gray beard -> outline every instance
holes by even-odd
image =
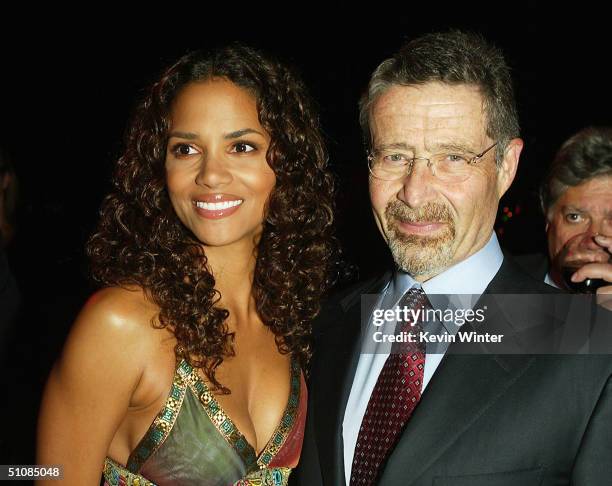
[[[419,209],[412,209],[399,201],[392,201],[387,206],[385,212],[388,229],[388,244],[395,262],[400,269],[412,276],[429,275],[436,275],[451,265],[453,245],[456,233],[454,220],[451,213],[447,207],[436,203],[428,203]],[[397,223],[403,221],[413,223],[428,221],[445,222],[447,225],[443,233],[433,237],[402,233]]]

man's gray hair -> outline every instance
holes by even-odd
[[[417,86],[432,82],[439,82],[451,85],[470,85],[478,87],[483,98],[486,118],[487,135],[498,143],[496,150],[496,161],[500,164],[506,147],[510,140],[519,136],[519,124],[510,71],[501,51],[478,34],[455,30],[444,33],[433,33],[424,35],[405,44],[393,57],[382,62],[372,74],[367,90],[359,102],[360,122],[367,148],[371,149],[371,137],[369,121],[373,104],[383,93],[393,86]]]
[[[568,188],[579,185],[591,179],[602,176],[612,176],[612,127],[589,127],[580,131],[564,142],[554,158],[546,178],[540,189],[540,199],[543,211],[546,216],[559,198]]]

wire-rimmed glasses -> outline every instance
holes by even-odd
[[[368,157],[368,167],[373,177],[383,180],[391,181],[403,178],[411,172],[416,160],[425,160],[433,176],[445,182],[460,182],[467,179],[470,174],[470,166],[474,164],[499,143],[495,143],[478,154],[474,155],[457,152],[448,152],[435,154],[428,158],[424,157],[411,157],[395,149],[373,150]]]

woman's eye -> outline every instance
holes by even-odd
[[[238,142],[233,145],[233,148],[231,152],[236,153],[247,153],[255,150],[254,146],[248,143],[242,142]]]
[[[173,154],[179,156],[183,156],[192,155],[198,152],[196,150],[191,146],[187,144],[176,144],[172,150]]]

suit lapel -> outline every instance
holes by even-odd
[[[334,321],[325,332],[317,353],[317,372],[313,379],[312,385],[315,389],[315,395],[313,416],[316,439],[324,484],[337,485],[344,484],[344,456],[342,436],[342,422],[360,352],[362,316],[361,307],[361,294],[378,293],[391,276],[388,272],[382,277],[365,284],[340,301],[337,315],[331,316]]]
[[[390,456],[382,473],[381,484],[397,484],[410,485],[420,477],[487,409],[497,401],[516,380],[527,370],[534,360],[534,356],[512,355],[466,355],[452,354],[452,344],[424,392],[420,402],[406,427],[398,444]],[[524,286],[525,280],[521,272],[516,270],[515,265],[506,258],[501,268],[484,293],[523,293],[530,290]]]
[[[427,387],[412,417],[408,423],[400,441],[389,458],[384,471],[381,484],[395,484],[398,480],[393,478],[402,478],[401,484],[410,485],[425,471],[494,403],[502,396],[505,392],[526,370],[535,358],[528,356],[474,356],[446,355]]]

